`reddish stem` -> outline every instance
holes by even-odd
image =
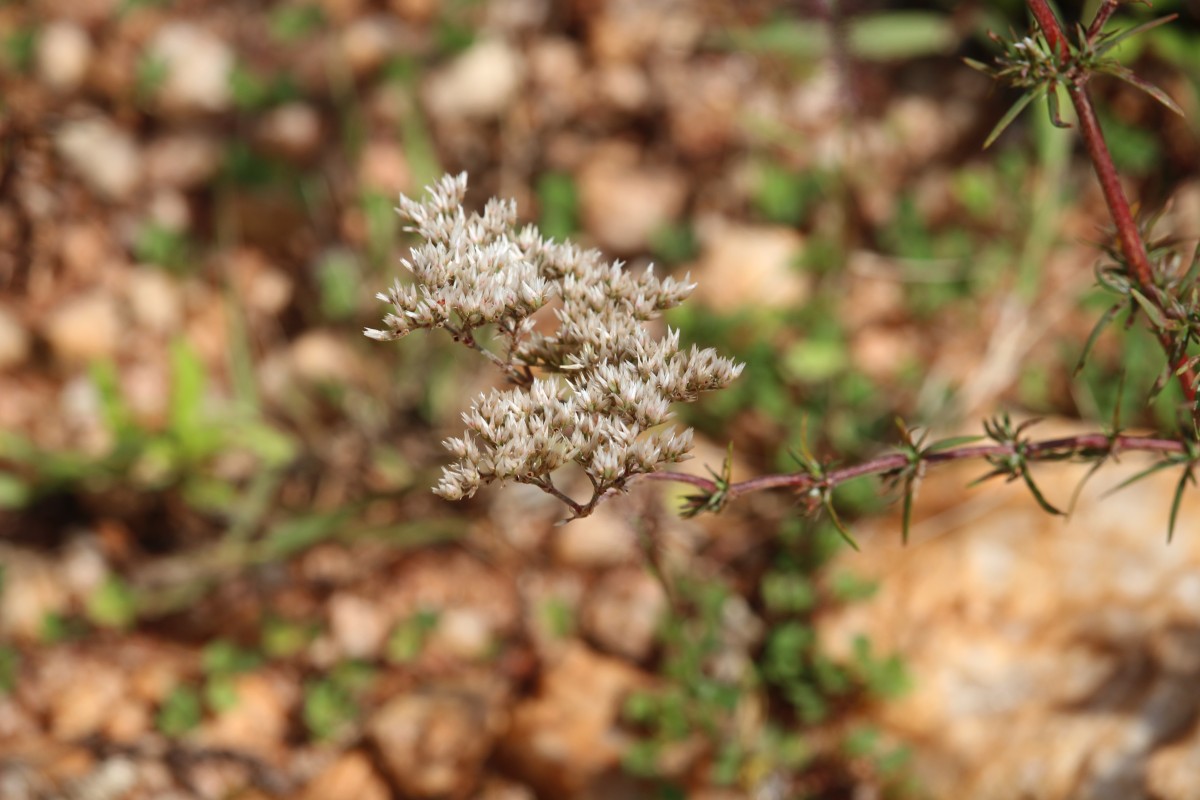
[[[1135,451],[1180,454],[1187,452],[1185,444],[1180,440],[1122,435],[1111,437],[1101,432],[1039,441],[1022,442],[1024,457],[1031,461],[1060,460],[1066,456],[1108,456],[1127,451]],[[773,474],[730,484],[725,493],[726,501],[753,492],[776,488],[791,488],[800,492],[815,488],[832,488],[855,478],[899,472],[911,463],[908,453],[895,452],[862,463],[830,471],[820,479],[805,473]],[[1011,457],[1017,455],[1017,446],[1009,443],[958,447],[925,455],[921,460],[927,464],[937,464],[970,459]],[[665,471],[643,475],[648,479],[687,483],[708,494],[713,494],[720,488],[714,480],[695,475]]]
[[[1045,0],[1029,0],[1028,5],[1033,15],[1051,48],[1062,58],[1066,58],[1070,52],[1063,33],[1053,12]]]
[[[1067,88],[1079,120],[1081,136],[1100,183],[1110,214],[1117,231],[1119,243],[1127,264],[1142,293],[1154,303],[1159,304],[1160,293],[1155,285],[1153,271],[1145,245],[1122,187],[1094,109],[1086,90],[1087,74],[1079,71]],[[1029,7],[1048,42],[1064,58],[1069,52],[1063,31],[1045,0],[1028,0]],[[1195,408],[1197,395],[1195,374],[1186,364],[1189,356],[1183,352],[1170,366],[1178,378],[1183,393],[1190,407]],[[1172,356],[1174,342],[1167,332],[1159,330],[1156,335],[1169,360]],[[1111,13],[1110,3],[1106,3],[1101,12]]]

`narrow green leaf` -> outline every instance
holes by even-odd
[[[911,474],[905,479],[904,494],[902,512],[902,544],[907,545],[909,541],[909,536],[911,524],[911,518],[915,497],[915,475]]]
[[[1061,105],[1057,85],[1053,85],[1048,91],[1048,104],[1049,118],[1052,125],[1057,128],[1064,129],[1069,128],[1072,126],[1062,118],[1061,111]]]
[[[1171,14],[1164,17],[1152,20],[1115,34],[1103,41],[1095,47],[1094,52],[1097,56],[1102,56],[1129,38],[1169,23],[1178,18],[1178,14]]]
[[[856,551],[861,550],[852,535],[840,519],[834,508],[831,493],[827,491],[823,493],[823,505],[835,527],[843,539],[850,546]]]
[[[1189,464],[1185,469],[1176,487],[1170,512],[1169,520],[1168,539],[1168,544],[1172,542],[1183,492],[1186,486],[1189,482],[1195,485],[1195,477],[1193,471],[1193,465]]]
[[[1142,79],[1126,68],[1115,65],[1106,68],[1104,71],[1146,93],[1167,108],[1182,117],[1186,116],[1184,112],[1166,92],[1157,86]]]
[[[966,65],[990,76],[994,76],[994,70],[992,66],[976,60],[974,59],[964,57],[962,60]]]
[[[1107,497],[1143,479],[1156,472],[1180,463],[1178,458],[1166,458],[1144,469],[1105,492],[1103,496]]]
[[[1010,475],[1010,470],[1000,467],[996,467],[991,471],[972,481],[967,484],[967,488],[973,488],[989,480],[1002,475]]]
[[[1137,288],[1130,288],[1130,294],[1150,319],[1155,328],[1162,330],[1166,330],[1171,327],[1167,320],[1163,316],[1159,308],[1146,297]]]
[[[933,443],[923,450],[925,454],[941,452],[977,442],[985,438],[979,435],[965,435],[963,436],[951,437],[937,441]]]
[[[1125,303],[1121,302],[1113,305],[1103,314],[1092,329],[1084,345],[1078,361],[1073,372],[1073,377],[1078,377],[1084,366],[1088,356],[1103,329],[1117,316]]]
[[[1064,512],[1049,503],[1036,485],[1027,469],[1021,469],[1021,476],[1037,503],[1043,510],[1052,515],[1061,516],[1065,516]]]
[[[1066,516],[1070,517],[1073,513],[1082,490],[1092,476],[1098,472],[1100,468],[1107,460],[1107,456],[1095,461],[1076,486],[1072,492],[1067,509]]]
[[[996,125],[983,144],[983,149],[987,149],[1035,98],[1045,91],[1039,87],[1028,91],[1015,102]]]

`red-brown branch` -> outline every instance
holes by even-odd
[[[1026,461],[1060,460],[1066,457],[1108,457],[1123,452],[1150,452],[1166,454],[1182,454],[1187,452],[1185,443],[1179,440],[1125,435],[1110,436],[1101,432],[1046,440],[1022,442],[1020,446]],[[800,492],[815,488],[830,489],[854,479],[867,476],[897,474],[911,464],[909,453],[894,452],[857,464],[829,471],[819,478],[804,472],[767,475],[730,484],[725,491],[724,497],[727,501],[749,493],[775,488],[787,488]],[[971,459],[1006,458],[1018,456],[1018,446],[1010,444],[992,444],[957,447],[921,456],[922,463],[933,465]],[[687,483],[710,495],[721,489],[716,481],[700,476],[667,471],[644,474],[646,479]]]
[[[1154,284],[1153,271],[1145,245],[1122,187],[1117,172],[1086,88],[1087,75],[1081,72],[1066,88],[1076,110],[1082,139],[1100,183],[1110,215],[1116,229],[1122,253],[1142,293],[1153,302],[1158,303],[1159,292]],[[1065,59],[1069,51],[1061,26],[1045,0],[1028,0],[1028,6],[1051,47]],[[1195,373],[1189,368],[1185,368],[1188,356],[1183,352],[1171,366],[1178,376],[1179,384],[1190,407],[1195,407],[1197,394]],[[1168,359],[1172,358],[1173,341],[1166,331],[1155,331]],[[1101,11],[1111,14],[1110,4],[1106,3]]]

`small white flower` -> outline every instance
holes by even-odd
[[[519,480],[545,482],[552,471],[573,461],[593,478],[597,499],[633,476],[688,458],[693,432],[661,427],[670,419],[670,403],[694,400],[700,392],[723,388],[739,375],[743,367],[709,349],[681,352],[679,331],[668,328],[666,336],[653,340],[644,323],[682,302],[696,288],[690,279],[656,278],[652,266],[639,274],[628,271],[620,262],[605,262],[599,252],[543,238],[533,225],[517,229],[516,202],[491,199],[481,215],[463,209],[467,186],[466,174],[444,177],[428,189],[423,202],[401,196],[397,211],[411,223],[407,228],[424,239],[401,263],[414,282],[394,285],[376,297],[393,306],[380,329],[366,328],[363,335],[382,342],[398,339],[415,330],[443,327],[477,347],[470,331],[484,325],[495,325],[507,350],[494,359],[512,367],[517,388],[481,393],[463,415],[466,432],[443,443],[457,461],[448,466],[434,491],[447,499],[464,499],[492,481]],[[536,331],[531,316],[553,300],[559,327],[550,333]],[[530,380],[530,367],[544,373]]]

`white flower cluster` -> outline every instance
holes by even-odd
[[[687,458],[693,435],[662,426],[671,419],[670,403],[694,400],[700,392],[723,388],[740,374],[742,367],[708,349],[681,350],[677,330],[655,340],[643,324],[686,299],[695,284],[654,277],[652,269],[634,276],[617,263],[605,263],[598,252],[544,239],[532,225],[517,231],[515,201],[490,200],[482,214],[464,212],[466,174],[441,178],[422,203],[401,197],[399,211],[424,240],[403,263],[416,279],[378,296],[393,306],[382,330],[366,329],[366,336],[388,342],[417,329],[446,328],[456,339],[481,351],[503,369],[516,387],[480,395],[464,415],[467,432],[444,443],[456,458],[434,491],[448,499],[467,498],[489,482],[513,480],[539,486],[571,505],[576,517],[590,512],[598,501],[632,477]],[[549,478],[554,469],[573,463],[581,467],[592,483],[593,498],[582,505],[559,492]],[[559,324],[551,334],[534,331],[532,315],[550,302]],[[472,332],[485,325],[495,325],[498,353],[481,345]]]

